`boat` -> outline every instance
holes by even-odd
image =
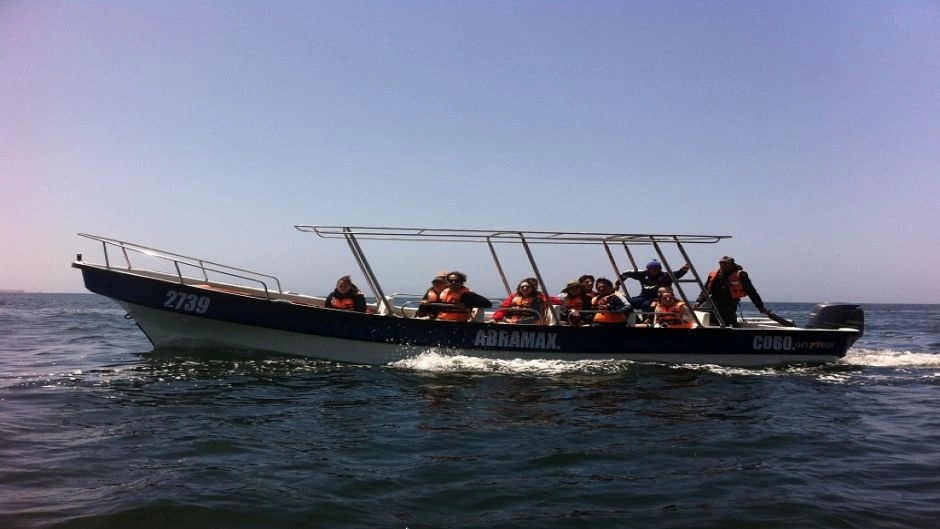
[[[513,247],[541,285],[546,285],[534,253],[560,244],[583,255],[591,248],[605,256],[615,274],[625,258],[636,268],[637,252],[654,253],[673,280],[677,297],[689,304],[704,290],[705,280],[688,259],[692,245],[719,243],[730,236],[608,233],[306,225],[295,225],[301,233],[344,241],[359,267],[372,300],[366,313],[324,308],[324,298],[284,290],[278,277],[124,241],[85,233],[78,235],[101,244],[104,262],[87,262],[80,253],[71,266],[81,271],[86,289],[118,302],[158,350],[197,347],[215,347],[262,354],[293,355],[341,363],[383,365],[430,352],[505,360],[606,360],[738,366],[768,366],[838,361],[864,332],[863,308],[854,303],[821,303],[814,306],[805,325],[799,326],[779,316],[744,318],[737,322],[723,322],[717,314],[697,308],[691,328],[636,326],[636,314],[623,326],[576,326],[567,324],[554,304],[537,325],[511,325],[492,322],[493,309],[474,309],[470,321],[455,323],[416,316],[418,295],[388,294],[363,249],[371,241],[391,241],[397,244],[475,244],[489,252],[507,294],[512,292],[500,253]],[[691,267],[681,279],[674,276],[668,258],[681,259]]]

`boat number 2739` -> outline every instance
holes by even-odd
[[[210,299],[206,296],[204,296],[178,291],[171,290],[166,292],[166,299],[162,307],[176,310],[201,314],[205,313],[208,309],[210,304]]]

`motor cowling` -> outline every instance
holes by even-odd
[[[864,328],[864,313],[860,305],[855,304],[837,303],[822,303],[814,306],[812,310],[806,328],[834,329],[848,327],[857,329],[862,333]]]

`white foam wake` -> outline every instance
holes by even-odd
[[[841,362],[849,365],[883,367],[940,367],[940,354],[932,353],[916,353],[908,351],[901,351],[882,349],[853,349],[848,352]]]
[[[465,372],[523,374],[542,376],[552,376],[564,374],[612,374],[626,371],[634,363],[629,361],[591,360],[568,361],[564,360],[525,360],[521,359],[509,360],[490,359],[449,353],[436,350],[431,350],[416,356],[408,358],[389,364],[393,367],[433,372]]]

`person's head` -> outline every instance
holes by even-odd
[[[517,286],[517,293],[521,296],[526,297],[531,296],[535,294],[535,289],[532,283],[527,279],[520,282]]]
[[[457,271],[452,271],[447,274],[447,278],[448,286],[453,287],[458,287],[463,285],[467,280],[467,275],[461,272]]]
[[[431,284],[432,282],[432,288],[439,291],[447,286],[447,282],[446,275],[438,275],[433,278]]]
[[[662,267],[661,263],[657,260],[653,259],[647,263],[646,267],[647,273],[654,276],[659,275],[662,271]]]
[[[613,292],[613,283],[609,279],[601,277],[597,279],[594,284],[598,294],[603,295],[609,294]]]
[[[533,277],[528,277],[522,280],[526,282],[530,283],[533,289],[533,291],[537,291],[539,286],[539,282],[537,278]]]
[[[587,292],[594,290],[595,279],[593,275],[586,274],[579,277],[578,281]]]
[[[345,294],[351,290],[353,285],[351,279],[350,275],[346,275],[341,277],[337,280],[336,286],[336,290],[340,292]]]
[[[735,258],[728,256],[723,256],[719,261],[719,267],[721,271],[733,271],[736,267]]]
[[[580,296],[584,291],[582,284],[577,280],[569,280],[562,292],[566,293],[570,296]]]
[[[658,297],[661,303],[665,305],[670,305],[676,301],[676,299],[672,289],[666,288],[660,288],[658,291]]]

